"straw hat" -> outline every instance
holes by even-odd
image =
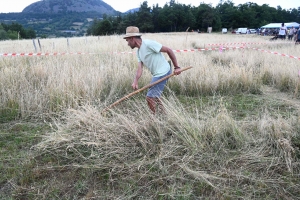
[[[125,39],[129,37],[137,36],[141,36],[143,34],[139,33],[139,28],[134,26],[130,26],[126,28],[126,33],[125,37],[122,37]]]

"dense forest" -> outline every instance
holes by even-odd
[[[239,27],[258,28],[269,23],[296,22],[300,22],[300,7],[287,10],[280,7],[274,8],[264,4],[260,6],[255,3],[249,2],[235,6],[233,2],[229,0],[225,1],[221,0],[217,6],[213,7],[209,4],[201,3],[198,7],[177,3],[175,3],[175,0],[170,0],[169,4],[165,4],[162,8],[157,5],[149,7],[147,1],[144,1],[137,12],[131,12],[124,16],[112,17],[107,17],[102,20],[96,20],[88,30],[88,34],[93,35],[103,35],[117,33],[123,33],[127,26],[134,25],[139,27],[141,32],[163,32],[184,31],[190,28],[189,30],[195,30],[206,31],[208,27],[212,27],[214,31],[219,31],[223,28],[234,29]]]
[[[36,34],[34,30],[32,29],[24,29],[22,25],[17,23],[7,24],[1,23],[0,26],[0,40],[15,39],[28,39],[35,38],[36,36]]]
[[[280,7],[275,8],[265,4],[260,6],[255,3],[249,2],[242,4],[236,5],[230,0],[224,1],[220,0],[219,4],[213,8],[211,4],[199,3],[199,6],[193,6],[184,4],[176,3],[175,0],[171,0],[162,7],[159,7],[158,4],[149,6],[147,1],[142,2],[140,7],[131,12],[123,13],[118,13],[114,15],[101,14],[100,12],[71,12],[47,13],[14,13],[0,14],[0,39],[16,39],[18,35],[19,38],[49,37],[65,37],[89,35],[121,34],[125,32],[127,26],[134,25],[139,27],[141,32],[173,32],[190,30],[199,30],[206,33],[207,27],[212,27],[212,31],[219,31],[223,28],[231,29],[235,29],[239,27],[258,28],[269,23],[296,22],[300,22],[300,7],[287,10]]]

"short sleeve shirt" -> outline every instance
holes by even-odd
[[[279,35],[286,35],[286,32],[287,28],[288,27],[284,26],[280,28]]]
[[[295,29],[293,28],[291,28],[289,32],[289,35],[294,35],[295,33]]]
[[[137,54],[138,62],[142,62],[150,71],[152,75],[152,76],[157,77],[162,76],[168,73],[170,69],[170,65],[169,64],[162,53],[160,51],[163,45],[155,41],[146,39],[143,39],[140,47],[137,52]]]

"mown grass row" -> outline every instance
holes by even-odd
[[[287,113],[287,108],[282,108],[281,102],[274,104],[273,100],[254,97],[250,95],[253,115],[249,116],[243,105],[249,105],[250,102],[243,104],[237,95],[235,101],[230,98],[209,98],[210,101],[193,99],[194,103],[200,103],[204,108],[197,107],[198,111],[191,112],[184,108],[189,105],[184,96],[180,101],[166,101],[167,115],[154,117],[150,115],[143,102],[126,103],[126,108],[131,107],[130,112],[126,109],[118,109],[109,116],[103,116],[100,110],[92,106],[85,106],[77,110],[71,109],[64,118],[64,123],[56,122],[57,126],[54,130],[45,134],[43,140],[31,148],[35,152],[34,163],[28,174],[22,175],[29,179],[20,186],[28,190],[14,192],[18,197],[31,194],[33,198],[39,198],[37,189],[43,194],[43,198],[97,198],[158,198],[167,199],[171,198],[196,199],[201,197],[226,199],[237,198],[276,198],[280,196],[284,198],[296,198],[299,191],[299,164],[299,122],[291,110],[290,117],[282,117],[274,110],[281,108],[283,113]],[[259,113],[263,109],[270,109],[269,113]],[[233,113],[229,108],[234,108],[240,112]],[[245,113],[246,117],[241,118],[241,113]],[[48,185],[41,186],[41,182]],[[34,188],[30,192],[29,187]]]

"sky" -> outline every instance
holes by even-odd
[[[299,0],[284,0],[280,1],[272,0],[232,0],[234,5],[243,4],[249,2],[257,3],[258,5],[267,4],[271,7],[275,7],[276,9],[279,4],[283,9],[298,8],[300,5]],[[0,13],[21,12],[27,6],[39,0],[0,0]],[[143,0],[126,0],[128,1],[120,0],[102,0],[111,6],[116,10],[121,12],[125,12],[133,8],[138,8],[145,1]],[[176,4],[177,3],[194,6],[199,6],[201,1],[207,4],[211,4],[214,8],[221,0],[175,0]],[[148,6],[151,7],[157,4],[162,7],[171,0],[145,0],[148,2]]]

